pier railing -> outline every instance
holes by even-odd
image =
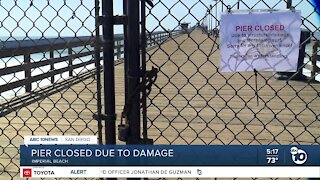
[[[0,93],[12,90],[16,88],[23,87],[25,88],[25,92],[30,92],[39,87],[39,85],[33,86],[33,82],[38,82],[45,79],[50,79],[51,84],[56,82],[55,76],[60,75],[67,72],[69,77],[75,76],[75,69],[84,68],[95,63],[94,54],[94,50],[95,38],[89,36],[85,37],[54,38],[35,40],[22,40],[2,42],[0,52],[0,59],[11,58],[19,56],[23,56],[23,62],[17,65],[10,66],[10,59],[6,61],[2,60],[4,62],[5,66],[0,69],[0,77],[5,81],[2,77],[11,74],[16,80],[0,84]],[[151,47],[159,45],[165,41],[171,36],[176,36],[180,31],[174,31],[172,32],[155,32],[147,34],[148,40],[147,46]],[[115,54],[114,52],[115,59],[123,60],[124,46],[123,36],[120,35],[115,37]],[[36,75],[32,75],[32,72],[36,69],[42,68],[46,66],[50,66],[50,70]],[[32,55],[43,52],[43,56],[42,60],[33,59]],[[66,63],[62,68],[55,67],[60,63]],[[18,72],[23,72],[24,76],[16,77]],[[80,63],[75,63],[75,59],[80,59]],[[47,53],[49,57],[45,57]],[[86,60],[82,59],[86,57]]]
[[[25,86],[25,92],[30,92],[37,87],[32,87],[32,83],[45,79],[50,78],[51,83],[55,83],[55,75],[61,74],[65,72],[69,72],[69,76],[72,76],[75,69],[87,66],[94,63],[94,59],[92,57],[90,60],[82,62],[77,64],[73,64],[74,59],[92,55],[94,53],[85,47],[92,44],[94,39],[90,37],[83,37],[79,38],[68,38],[35,40],[21,41],[15,41],[4,43],[1,49],[0,54],[0,58],[12,57],[19,56],[23,55],[23,61],[21,64],[0,69],[0,76],[18,73],[19,72],[24,71],[24,78],[18,77],[22,79],[16,81],[7,83],[0,86],[0,93],[10,90],[23,86]],[[38,53],[49,53],[50,57],[43,60],[32,59],[31,55]],[[37,75],[32,76],[32,70],[43,67],[45,66],[50,66],[50,70]],[[54,56],[55,52],[60,50],[67,51],[67,56],[62,56],[62,54],[58,57]],[[54,67],[56,64],[66,62],[67,66],[59,69]],[[72,49],[78,47],[82,47],[86,50],[76,53]],[[6,64],[10,64],[10,59],[6,63]]]
[[[180,33],[180,31],[178,30],[177,30],[169,32],[161,31],[146,33],[147,35],[147,44],[146,42],[147,48],[155,47],[159,45],[172,37],[178,36]],[[123,58],[124,50],[124,45],[123,36],[117,36],[114,38],[115,42],[115,58],[120,60]]]

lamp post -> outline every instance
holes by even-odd
[[[208,19],[209,17],[208,21],[208,25],[209,33],[211,33],[212,29],[212,19],[214,19],[210,16],[212,16],[212,5],[210,4],[208,12]]]
[[[292,0],[287,0],[287,9],[290,9],[292,6]]]
[[[217,5],[218,0],[212,0],[216,2],[215,7],[215,30],[217,27],[217,18],[218,20],[217,13],[218,15],[217,11],[218,3]]]
[[[225,11],[224,10],[224,7],[223,0],[221,0],[221,12]]]

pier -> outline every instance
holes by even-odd
[[[319,143],[320,131],[319,133],[320,84],[310,81],[283,81],[274,79],[272,72],[258,72],[256,81],[254,72],[228,73],[219,73],[219,37],[210,36],[195,28],[190,34],[180,34],[173,37],[168,36],[162,36],[147,53],[147,70],[153,66],[159,69],[158,77],[147,100],[148,136],[156,144],[301,144],[310,144]],[[26,54],[21,51],[13,51],[18,55],[24,55],[25,62],[17,66],[5,68],[0,71],[2,76],[19,71],[25,71],[26,78],[0,86],[2,92],[22,86],[27,88],[25,93],[1,101],[1,132],[0,136],[1,148],[0,158],[1,162],[0,171],[5,172],[0,177],[8,178],[10,173],[13,177],[18,173],[19,161],[19,149],[25,135],[97,135],[98,130],[97,121],[92,117],[97,111],[97,104],[96,69],[94,68],[77,73],[73,70],[95,63],[92,49],[86,48],[91,50],[79,53],[70,53],[65,57],[51,57],[47,61],[29,62],[30,52]],[[117,121],[118,125],[124,104],[124,68],[121,60],[115,62],[116,103]],[[48,65],[52,68],[45,73],[31,77],[32,68]],[[80,46],[89,46],[94,42],[90,37],[80,43],[69,43],[68,49]],[[45,45],[34,48],[33,53],[46,51],[50,52],[65,47],[61,45],[44,49]],[[51,83],[42,87],[33,88],[30,84],[41,79],[49,79]],[[60,69],[54,69],[53,64],[64,61],[70,62],[68,66]],[[72,63],[73,59],[87,56],[92,59],[76,64]],[[65,72],[69,73],[69,77],[56,80],[55,76]],[[122,56],[114,54],[117,58]]]

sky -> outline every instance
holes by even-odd
[[[75,36],[85,36],[94,34],[95,27],[94,22],[94,0],[4,0],[0,0],[0,36],[25,37],[38,37]],[[211,3],[213,6],[211,13],[213,17],[217,15],[217,19],[220,19],[221,12],[226,10],[226,6],[230,5],[233,9],[237,9],[236,0],[171,0],[154,0],[155,8],[147,7],[147,29],[150,31],[155,31],[179,29],[179,23],[183,22],[187,22],[193,25],[202,20]],[[301,10],[304,24],[302,28],[308,28],[314,31],[320,26],[320,19],[318,14],[314,12],[314,7],[311,2],[317,0],[292,0],[297,10]],[[240,9],[264,9],[268,8],[281,9],[286,9],[286,4],[284,0],[266,0],[262,1],[256,0],[243,0],[240,3]],[[114,0],[114,14],[122,14],[122,0]],[[115,28],[115,33],[122,33],[122,26],[118,25]],[[212,23],[218,25],[218,22],[213,21]]]

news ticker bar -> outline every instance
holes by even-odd
[[[280,145],[28,145],[30,146],[20,145],[20,165],[23,166],[320,166],[320,146]]]
[[[157,178],[204,178],[221,177],[230,178],[237,177],[241,178],[252,177],[257,177],[280,178],[284,177],[299,178],[312,178],[320,177],[320,167],[248,167],[184,167],[186,166],[178,167],[124,167],[60,167],[38,167],[22,166],[20,169],[20,177],[25,178],[113,178],[140,178],[144,177]]]

